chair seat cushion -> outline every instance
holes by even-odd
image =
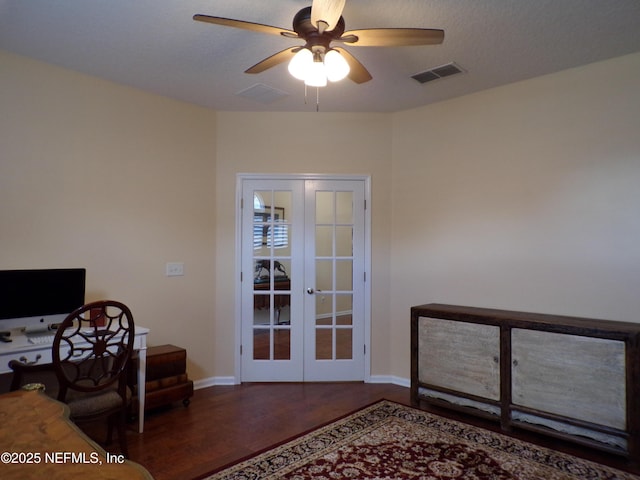
[[[92,417],[101,415],[110,411],[114,411],[123,407],[123,402],[121,397],[115,389],[110,389],[92,394],[71,391],[68,392],[66,402],[70,410],[70,417],[73,419],[79,419],[85,417]],[[130,396],[129,391],[127,391],[127,403]]]

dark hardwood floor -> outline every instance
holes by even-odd
[[[264,449],[384,398],[404,403],[409,402],[409,390],[399,386],[355,383],[298,383],[282,384],[246,384],[235,386],[218,386],[197,390],[187,409],[178,403],[172,408],[148,413],[145,420],[145,431],[141,436],[132,431],[128,435],[130,458],[146,467],[156,480],[191,479]]]
[[[234,386],[216,386],[196,391],[189,408],[177,403],[170,408],[147,412],[144,434],[137,434],[132,424],[128,435],[130,458],[146,467],[156,480],[194,479],[220,467],[248,456],[384,398],[401,403],[410,404],[409,389],[395,385],[352,383],[282,383],[276,384],[246,384]],[[524,432],[520,432],[514,436],[621,469],[639,473],[626,459],[558,441],[546,439]],[[429,408],[439,414],[496,430],[497,424],[445,411]],[[118,451],[116,441],[107,450]],[[94,431],[92,436],[100,441]]]

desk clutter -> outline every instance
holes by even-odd
[[[189,380],[186,371],[186,362],[187,356],[186,349],[169,344],[149,347],[146,352],[145,411],[162,406],[166,406],[181,400],[184,406],[188,406],[193,395],[193,381]],[[137,400],[138,390],[137,384],[133,390]]]

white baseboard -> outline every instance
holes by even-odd
[[[234,385],[238,384],[233,376],[228,376],[224,377],[210,377],[194,381],[194,389],[196,390],[213,386],[226,385]],[[410,387],[410,380],[402,377],[387,375],[373,375],[364,383],[381,384],[392,384],[408,388]]]
[[[396,376],[388,375],[372,375],[367,381],[366,383],[388,384],[392,384],[408,388],[410,387],[410,380],[405,378]]]
[[[194,389],[196,390],[213,386],[224,385],[236,385],[235,377],[229,376],[231,377],[210,377],[194,381]]]

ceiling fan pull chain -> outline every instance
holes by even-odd
[[[319,94],[320,88],[318,87],[316,87],[316,112],[319,112]]]

